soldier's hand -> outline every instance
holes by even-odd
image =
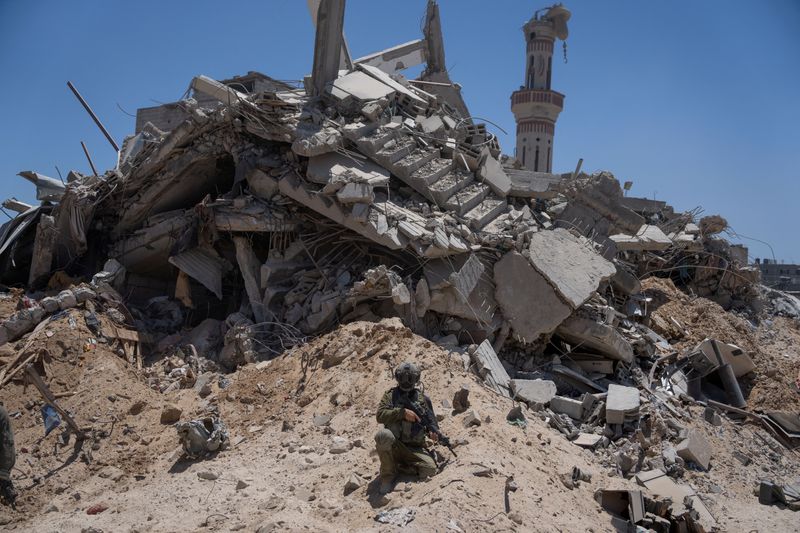
[[[419,422],[420,420],[419,416],[413,411],[409,409],[405,409],[404,412],[404,419],[409,422]]]
[[[432,432],[429,432],[428,436],[430,440],[436,443],[439,441],[439,437],[436,433]]]

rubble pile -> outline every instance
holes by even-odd
[[[272,359],[346,323],[391,319],[450,351],[503,401],[519,402],[574,444],[589,451],[611,472],[665,496],[684,495],[667,506],[629,493],[624,507],[603,493],[601,506],[633,522],[664,532],[678,521],[695,530],[714,528],[716,520],[689,488],[678,483],[687,473],[712,469],[714,454],[703,430],[690,423],[700,410],[713,427],[723,416],[755,424],[782,450],[800,445],[797,413],[785,410],[754,411],[747,400],[760,355],[748,331],[766,318],[798,316],[796,298],[759,286],[759,271],[747,265],[747,251],[720,237],[728,225],[722,217],[677,212],[664,202],[627,196],[612,173],[543,174],[526,171],[516,159],[502,154],[496,137],[472,117],[444,68],[437,5],[430,1],[425,26],[427,68],[418,80],[409,80],[376,55],[340,68],[341,28],[335,29],[344,2],[321,2],[313,72],[299,87],[258,74],[259,89],[250,91],[200,75],[192,80],[188,98],[156,110],[171,118],[142,124],[123,142],[116,167],[93,177],[70,172],[66,185],[30,170],[19,174],[36,184],[41,205],[27,208],[0,229],[0,283],[26,289],[18,309],[0,323],[0,344],[14,343],[28,359],[13,358],[2,369],[3,383],[22,377],[22,366],[45,359],[42,352],[29,354],[24,347],[50,322],[79,307],[93,336],[86,343],[109,343],[161,395],[194,388],[202,399],[229,386],[225,373]],[[691,302],[714,302],[713,316],[736,313],[739,324],[719,334],[702,315],[691,325],[671,311]],[[183,432],[213,443],[213,452],[229,442],[225,427],[217,419],[181,426]],[[333,366],[350,354],[327,353],[322,367]],[[187,437],[186,452],[199,457],[198,444]]]

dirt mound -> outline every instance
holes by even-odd
[[[642,281],[643,293],[654,300],[650,303],[651,327],[670,341],[677,350],[684,351],[692,349],[705,338],[713,338],[745,349],[756,365],[756,370],[740,382],[747,399],[749,409],[800,411],[800,396],[796,383],[800,376],[800,328],[797,321],[782,317],[761,320],[758,325],[725,310],[717,304],[705,298],[692,297],[679,290],[670,279],[651,277]]]
[[[108,531],[244,530],[275,531],[377,531],[376,513],[402,507],[415,511],[408,531],[612,531],[610,518],[593,499],[599,488],[636,488],[633,480],[621,478],[612,455],[628,441],[611,442],[608,453],[595,455],[567,441],[535,412],[525,409],[526,427],[509,424],[505,418],[513,403],[484,388],[464,366],[464,356],[413,334],[396,319],[351,323],[267,362],[251,364],[214,382],[209,395],[202,398],[192,387],[161,394],[146,387],[145,379],[105,345],[83,352],[90,331],[77,310],[53,322],[53,336],[42,336],[42,344],[53,356],[47,375],[54,392],[76,392],[59,400],[82,425],[92,425],[92,437],[80,446],[57,447],[58,429],[45,438],[32,391],[15,382],[0,393],[10,412],[21,412],[14,422],[20,454],[15,475],[21,494],[19,509],[5,520],[24,530],[80,531],[88,526]],[[441,473],[424,483],[403,479],[386,502],[374,492],[378,461],[374,452],[375,408],[383,392],[393,385],[392,368],[403,360],[413,360],[423,367],[423,385],[441,419],[441,430],[457,443],[455,459],[443,447],[436,448],[446,463]],[[709,474],[689,471],[685,474],[724,528],[770,527],[781,531],[790,528],[792,513],[758,505],[751,488],[764,474],[779,479],[797,467],[788,457],[777,456],[757,440],[752,430],[724,420],[722,426],[709,428],[695,411],[696,419],[681,421],[705,433],[715,448]],[[210,459],[194,462],[179,460],[179,445],[174,427],[158,422],[162,406],[168,402],[182,408],[182,421],[211,411],[218,412],[230,431],[232,446]],[[465,428],[465,416],[444,407],[464,384],[470,388],[470,407],[481,419],[481,426]],[[570,490],[561,480],[575,466],[593,477]],[[503,491],[511,475],[520,490],[510,493],[506,510]],[[732,453],[744,452],[752,463],[745,469]],[[86,510],[99,503],[109,509],[91,516]],[[347,482],[357,485],[352,492],[344,490]]]

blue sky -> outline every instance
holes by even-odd
[[[680,210],[702,206],[706,214],[721,213],[739,234],[770,242],[778,259],[800,262],[800,241],[796,213],[800,204],[800,3],[796,0],[706,0],[693,3],[579,0],[566,3],[572,13],[566,65],[559,45],[554,60],[553,88],[566,95],[565,108],[556,127],[554,171],[569,171],[582,156],[585,171],[610,170],[622,181],[634,180],[632,194],[666,200]],[[313,30],[304,0],[243,1],[228,3],[204,1],[0,1],[0,100],[3,104],[0,132],[0,195],[33,202],[34,188],[15,174],[25,169],[58,177],[55,169],[89,171],[79,143],[85,140],[99,168],[113,167],[115,154],[65,85],[71,79],[119,142],[133,130],[135,109],[180,99],[193,76],[201,73],[220,79],[255,69],[280,79],[299,79],[311,70]],[[514,152],[514,123],[508,95],[521,84],[524,72],[524,43],[521,26],[544,2],[514,1],[440,0],[447,59],[452,78],[461,84],[471,114],[492,120],[509,133],[498,132],[504,152]],[[349,0],[344,28],[354,57],[420,37],[425,0]],[[743,238],[753,257],[771,257],[767,246]]]

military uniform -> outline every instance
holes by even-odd
[[[433,409],[430,400],[416,388],[406,391],[396,386],[385,393],[379,405],[376,418],[385,427],[377,432],[375,436],[377,450],[380,461],[380,475],[382,479],[392,478],[398,473],[412,475],[424,478],[434,475],[438,469],[435,461],[425,449],[425,428],[418,422],[410,422],[404,419],[406,401],[413,403],[418,412],[428,412],[433,415]],[[434,416],[430,416],[434,425],[434,430],[439,431]]]
[[[14,466],[16,457],[15,455],[14,438],[8,415],[4,407],[0,404],[0,488],[4,488],[11,485],[11,471]]]

